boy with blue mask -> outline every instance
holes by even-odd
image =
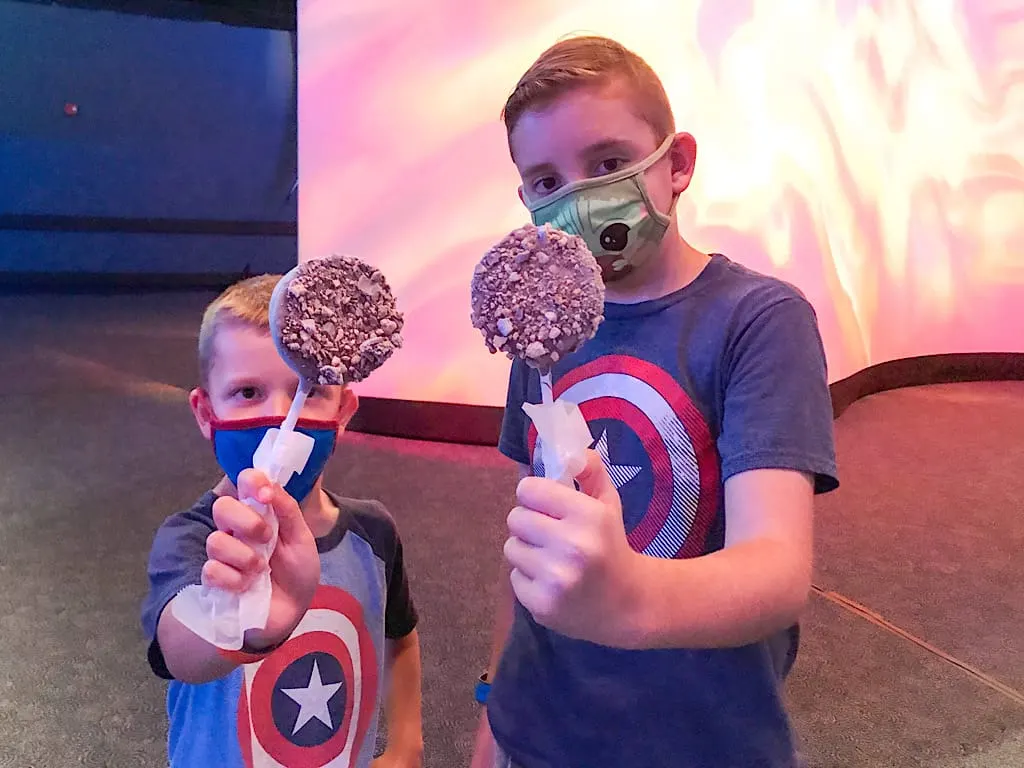
[[[189,394],[193,414],[226,476],[188,510],[168,517],[157,532],[149,559],[150,590],[142,609],[143,626],[149,641],[148,659],[155,674],[170,681],[167,696],[170,766],[371,766],[378,768],[413,768],[421,764],[420,661],[416,614],[409,592],[400,539],[391,517],[379,503],[341,498],[322,489],[321,473],[358,404],[355,395],[345,387],[317,387],[308,398],[296,428],[314,438],[314,449],[304,470],[280,487],[252,468],[254,454],[267,430],[283,423],[299,380],[278,354],[269,332],[269,301],[280,276],[266,275],[239,282],[223,293],[205,311],[198,341],[201,385]],[[270,559],[272,596],[266,628],[247,632],[241,652],[224,652],[186,629],[168,609],[184,587],[200,583],[240,593],[267,567],[253,548],[269,540],[269,526],[238,498],[254,498],[272,506],[279,521],[278,542]],[[373,761],[380,703],[386,701],[389,737],[386,753]]]
[[[606,287],[605,319],[593,340],[553,366],[553,395],[578,404],[595,440],[575,490],[544,478],[538,437],[521,406],[541,401],[539,374],[518,361],[513,363],[499,448],[520,465],[519,505],[510,512],[493,659],[476,692],[486,708],[478,733],[473,768],[624,768],[742,766],[789,768],[797,764],[795,738],[782,702],[781,685],[797,653],[797,620],[810,590],[813,496],[837,487],[830,401],[824,353],[813,308],[796,288],[718,255],[701,253],[681,237],[674,212],[694,173],[697,143],[690,134],[677,133],[666,93],[644,60],[610,39],[584,36],[560,42],[541,55],[519,81],[504,109],[510,152],[522,179],[520,196],[536,225],[548,223],[585,238],[601,265]]]

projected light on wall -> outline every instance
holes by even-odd
[[[358,255],[385,269],[407,314],[407,348],[359,390],[363,395],[486,405],[503,405],[508,361],[490,357],[469,321],[468,283],[474,263],[493,241],[528,219],[516,195],[518,179],[508,157],[499,112],[511,87],[536,55],[566,33],[588,32],[612,36],[644,56],[663,77],[680,128],[696,135],[700,149],[694,183],[679,205],[680,228],[693,244],[794,282],[816,306],[834,381],[883,360],[938,352],[1024,351],[1024,145],[1024,2],[1007,0],[841,0],[833,2],[650,0],[520,0],[503,4],[453,0],[340,3],[330,0],[299,2],[300,259],[340,250]]]

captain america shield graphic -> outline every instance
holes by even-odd
[[[377,660],[375,648],[364,621],[362,606],[350,594],[338,588],[320,585],[309,610],[286,643],[261,662],[245,665],[245,688],[239,702],[238,730],[245,764],[254,768],[286,766],[351,766],[361,751],[375,711],[377,698]]]
[[[718,507],[720,471],[716,446],[704,417],[677,381],[662,369],[646,361],[623,355],[606,355],[574,369],[556,381],[553,395],[578,405],[592,432],[594,449],[600,453],[623,502],[624,525],[633,550],[660,558],[682,558],[703,555]],[[535,474],[544,475],[536,429],[531,425],[528,440]]]

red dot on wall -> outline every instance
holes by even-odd
[[[67,116],[77,116],[79,108],[77,104],[71,103],[69,102],[64,104],[64,114]]]

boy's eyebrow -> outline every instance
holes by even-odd
[[[624,139],[606,139],[590,144],[579,152],[579,156],[584,158],[610,151],[619,151],[631,154],[635,151],[635,147],[633,143]]]
[[[556,172],[554,165],[548,162],[544,162],[529,167],[521,172],[522,178],[527,178],[543,174],[555,174]]]

